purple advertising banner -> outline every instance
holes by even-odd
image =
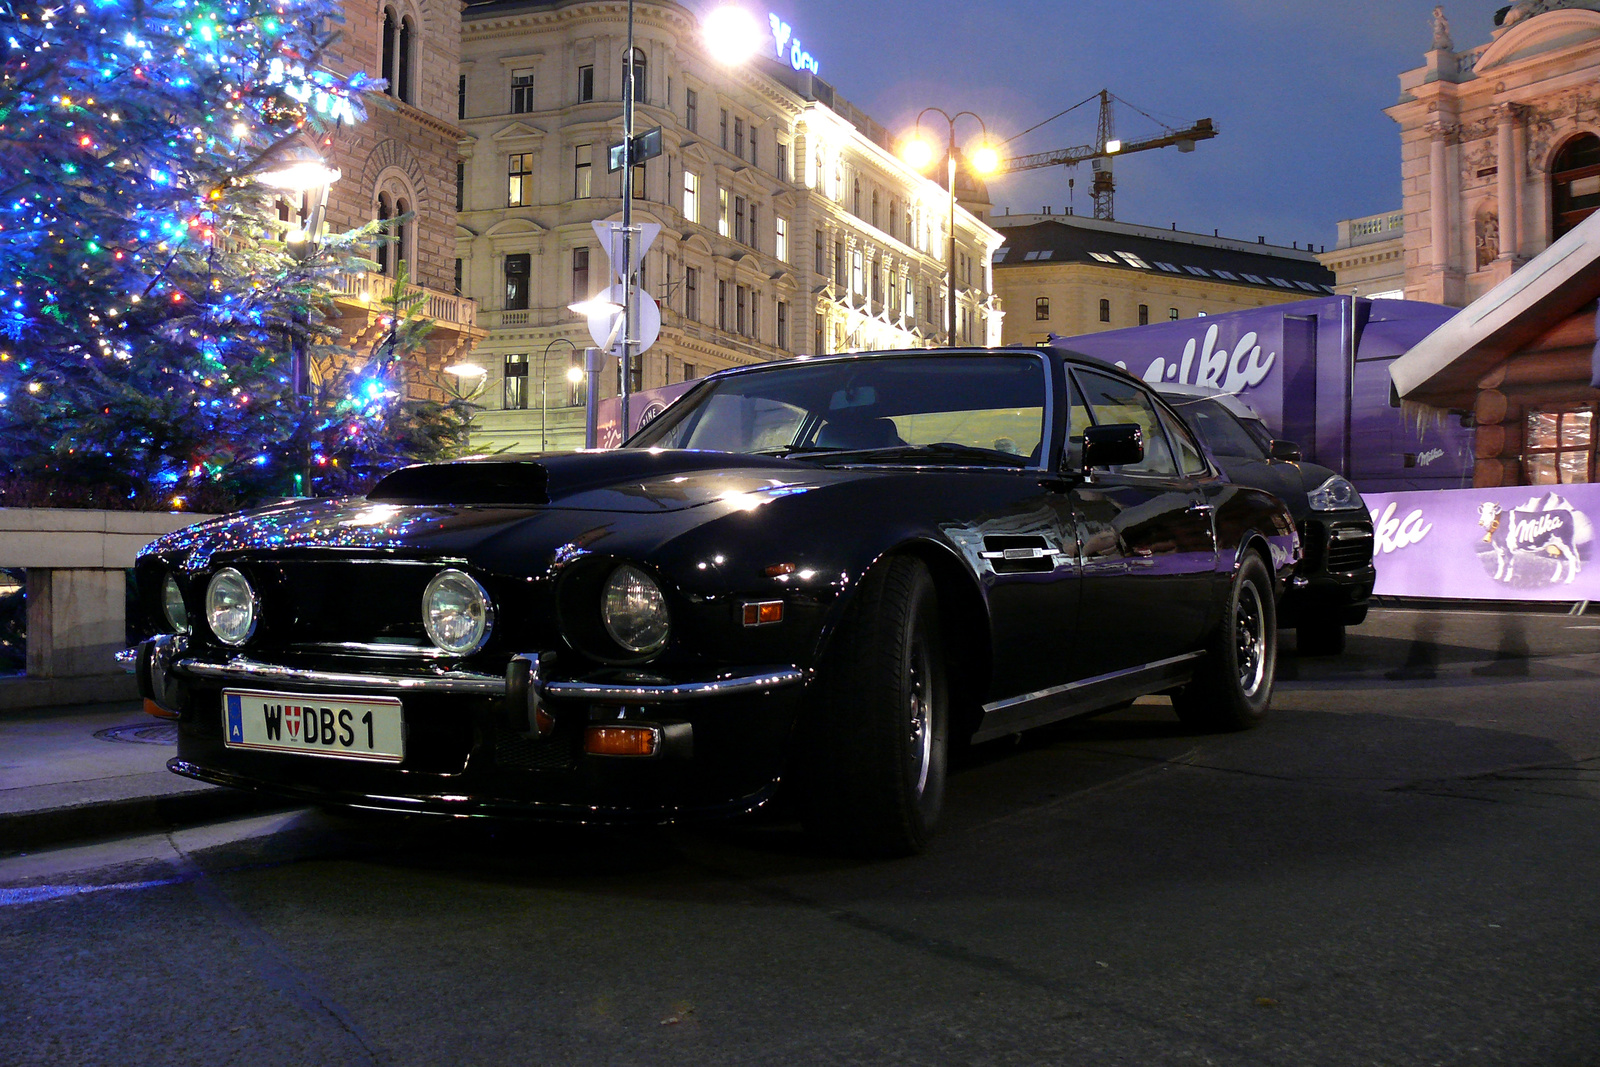
[[[1600,565],[1595,558],[1594,520],[1600,517],[1600,483],[1363,494],[1375,526],[1376,595],[1471,599],[1563,601],[1600,601]]]
[[[620,400],[616,396],[599,400],[597,407],[597,446],[602,449],[618,448],[623,440],[639,430],[643,425],[657,416],[676,399],[697,383],[698,379],[635,392],[629,396],[629,426],[626,436],[620,430]]]

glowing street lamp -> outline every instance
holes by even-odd
[[[742,8],[728,6],[713,10],[702,22],[702,33],[707,50],[716,61],[727,66],[736,66],[749,60],[763,45],[765,37],[756,19]]]
[[[947,182],[949,201],[949,238],[947,268],[947,345],[953,347],[957,344],[956,313],[956,264],[957,244],[955,223],[957,198],[956,187],[956,154],[955,131],[956,120],[964,116],[972,118],[978,122],[982,131],[982,142],[968,157],[968,168],[976,175],[990,174],[999,169],[1000,163],[998,152],[989,143],[987,128],[981,117],[970,111],[962,111],[953,116],[938,107],[928,107],[918,114],[915,132],[902,143],[901,157],[916,170],[926,170],[935,159],[935,148],[922,130],[923,117],[934,112],[946,119],[948,128],[947,149]]]

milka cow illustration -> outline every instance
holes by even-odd
[[[1553,493],[1542,505],[1537,497],[1507,514],[1498,503],[1485,502],[1480,505],[1478,525],[1487,531],[1482,541],[1491,547],[1495,562],[1494,579],[1509,583],[1520,559],[1542,556],[1555,560],[1555,568],[1549,582],[1573,582],[1581,565],[1577,549],[1577,523],[1571,505]]]

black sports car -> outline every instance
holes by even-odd
[[[1297,444],[1274,439],[1259,415],[1235,396],[1200,387],[1162,384],[1156,388],[1180,412],[1208,447],[1231,481],[1272,492],[1287,503],[1299,529],[1305,553],[1279,606],[1279,626],[1297,629],[1297,652],[1310,655],[1338,654],[1345,646],[1346,628],[1364,622],[1375,581],[1373,522],[1354,484],[1328,467],[1303,461]]]
[[[177,774],[324,803],[442,815],[519,815],[584,822],[655,821],[749,811],[791,786],[807,829],[854,854],[902,854],[921,848],[941,806],[949,744],[997,737],[1155,692],[1170,692],[1179,717],[1201,728],[1245,728],[1266,714],[1274,678],[1276,597],[1300,554],[1292,518],[1270,494],[1228,483],[1170,409],[1133,377],[1062,351],[1018,349],[892,352],[805,359],[722,372],[700,383],[617,451],[491,458],[412,467],[387,475],[366,497],[285,504],[214,520],[161,538],[142,553],[135,572],[147,621],[163,631],[139,646],[136,668],[144,696],[179,719]]]

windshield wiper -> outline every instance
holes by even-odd
[[[869,448],[843,448],[811,445],[793,447],[777,451],[777,455],[820,455],[832,459],[867,459],[884,462],[907,461],[951,460],[963,463],[1023,468],[1031,466],[1027,458],[1010,452],[949,442],[938,442],[924,445],[892,445]]]

